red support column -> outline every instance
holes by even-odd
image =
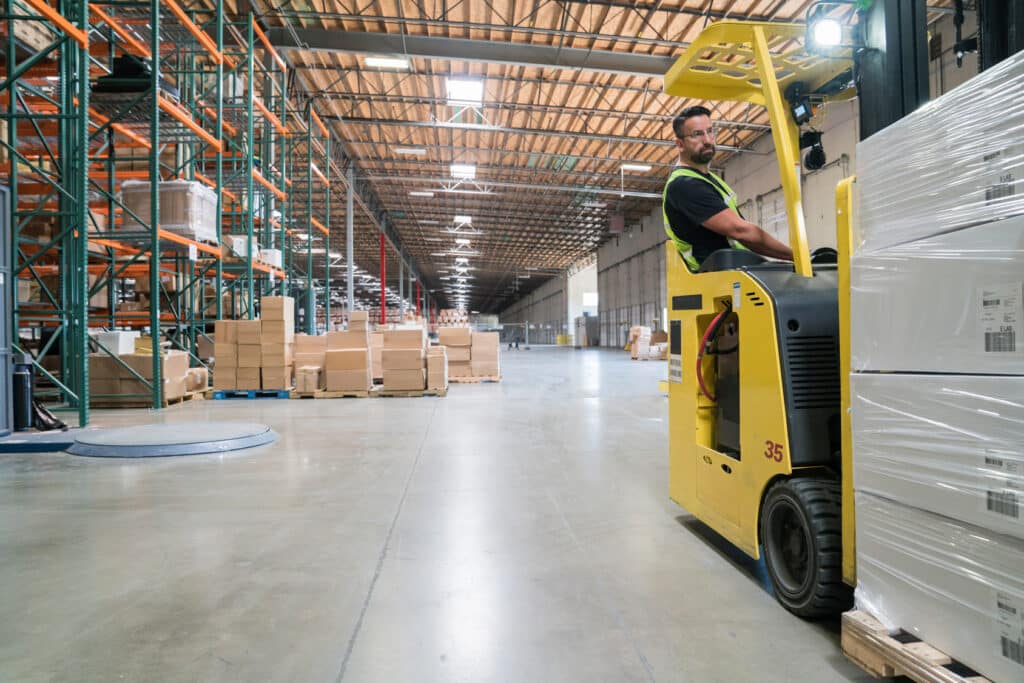
[[[382,231],[380,234],[380,279],[381,291],[380,314],[380,324],[387,324],[386,311],[386,249],[385,236]]]

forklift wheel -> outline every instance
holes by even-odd
[[[788,610],[800,617],[817,618],[838,615],[852,606],[852,591],[842,581],[841,502],[840,484],[832,480],[805,478],[783,480],[772,486],[765,497],[760,516],[760,533],[766,565],[778,600]]]

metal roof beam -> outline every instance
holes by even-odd
[[[522,135],[532,135],[554,137],[570,137],[575,139],[594,140],[607,143],[649,145],[673,147],[675,144],[673,140],[664,138],[641,138],[615,135],[527,128],[517,128],[484,124],[477,124],[441,121],[417,121],[386,119],[346,118],[338,116],[322,116],[321,118],[338,120],[344,123],[369,126],[387,126],[431,128],[438,128],[479,132],[489,132]],[[717,144],[717,149],[723,151],[763,154],[749,149]],[[416,143],[407,143],[412,147]]]
[[[614,188],[599,188],[584,186],[573,186],[521,183],[477,180],[472,183],[480,187],[484,193],[489,188],[503,188],[529,190],[540,190],[577,193],[600,194],[649,199],[662,199],[662,193],[644,192]],[[434,189],[438,192],[445,192],[443,188],[452,184],[454,179],[441,177],[398,175],[364,175],[363,177],[372,182],[387,183],[392,182],[437,183],[441,185],[442,189]]]
[[[267,33],[271,42],[276,48],[348,53],[397,54],[415,57],[461,61],[494,63],[543,68],[598,71],[605,73],[662,77],[676,61],[677,57],[607,50],[597,50],[522,43],[400,34],[330,30],[309,28],[289,30],[276,27]]]

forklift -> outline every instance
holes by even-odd
[[[880,0],[858,3],[817,2],[808,11],[807,24],[724,21],[709,25],[676,61],[663,80],[666,94],[699,100],[749,103],[767,108],[785,201],[793,263],[770,261],[748,251],[727,248],[713,253],[693,273],[670,240],[665,245],[667,300],[669,307],[669,492],[671,499],[753,559],[763,559],[777,600],[793,614],[810,619],[835,615],[850,608],[856,576],[849,377],[849,305],[855,178],[846,178],[836,188],[837,248],[809,253],[801,197],[801,149],[812,147],[804,162],[808,169],[824,163],[820,133],[799,130],[811,119],[814,107],[856,96],[860,98],[860,132],[863,139],[911,112],[929,98],[925,3],[920,1]],[[824,50],[811,49],[813,20],[849,16],[855,11],[859,20],[855,35],[844,25],[840,39]],[[978,2],[982,42],[994,40],[986,26],[1021,25],[1021,17],[999,17],[1002,3]],[[1002,57],[1020,48],[1007,43]],[[987,62],[1001,58],[991,49]]]

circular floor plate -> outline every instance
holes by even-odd
[[[253,447],[271,443],[278,437],[268,426],[254,423],[218,422],[196,422],[188,423],[140,425],[124,428],[95,430],[80,435],[66,452],[83,456],[132,458],[195,455],[224,452]]]

